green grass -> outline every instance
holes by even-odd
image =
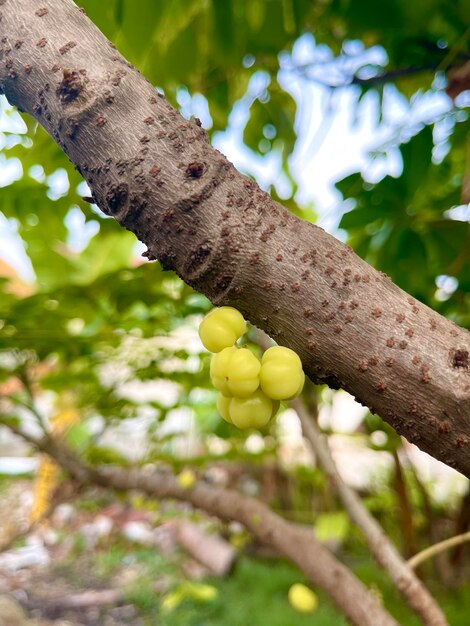
[[[172,612],[162,610],[161,604],[166,595],[156,590],[156,583],[164,581],[170,585],[170,592],[177,591],[184,580],[180,569],[182,554],[175,554],[169,559],[149,548],[132,545],[126,542],[110,542],[109,546],[103,546],[91,553],[85,550],[83,557],[87,559],[86,569],[80,574],[88,576],[92,570],[97,582],[108,581],[124,567],[130,566],[137,567],[139,577],[126,589],[126,600],[137,605],[145,626],[325,626],[346,626],[346,620],[334,607],[325,594],[314,588],[319,598],[318,608],[313,615],[303,615],[295,611],[288,602],[287,595],[290,586],[297,582],[308,583],[297,568],[282,559],[258,559],[242,555],[230,575],[224,579],[208,577],[203,582],[216,588],[218,593],[214,600],[202,601],[186,598]],[[376,591],[383,599],[384,604],[401,626],[419,626],[420,622],[409,609],[389,580],[387,575],[372,562],[364,547],[355,543],[355,550],[348,551],[344,558],[347,564],[368,587]],[[452,626],[468,626],[470,611],[470,584],[458,590],[446,589],[434,580],[428,583]],[[75,557],[65,568],[63,575],[70,580],[78,574]]]
[[[301,615],[292,608],[287,601],[287,592],[294,582],[306,582],[301,573],[289,563],[281,560],[262,560],[246,557],[242,557],[229,577],[222,579],[207,578],[204,582],[218,588],[218,598],[209,602],[198,602],[194,600],[184,600],[173,612],[163,612],[160,607],[161,600],[152,585],[152,575],[146,575],[129,591],[128,598],[141,608],[145,626],[313,626],[345,626],[347,622],[323,593],[316,591],[319,597],[319,607],[313,615]],[[364,559],[356,568],[356,572],[367,586],[374,588],[382,595],[385,605],[402,626],[419,626],[420,622],[407,608],[400,596],[389,582],[387,576],[372,563]],[[452,626],[468,626],[470,611],[470,595],[468,585],[466,589],[456,590],[440,589],[437,598]],[[152,560],[146,560],[150,567]]]
[[[187,600],[171,613],[167,613],[157,610],[156,614],[147,618],[146,625],[151,626],[297,626],[305,626],[314,624],[320,626],[339,626],[346,625],[346,621],[336,612],[329,601],[320,593],[320,606],[313,616],[299,614],[288,604],[287,593],[291,585],[297,582],[305,582],[304,578],[295,567],[283,561],[263,561],[245,557],[240,560],[231,575],[226,579],[208,579],[204,581],[218,589],[218,595],[215,600],[205,603]]]

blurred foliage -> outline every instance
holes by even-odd
[[[432,158],[433,139],[431,127],[426,126],[399,149],[404,169],[399,177],[387,176],[374,185],[365,181],[360,173],[355,173],[338,182],[336,186],[346,198],[354,198],[354,208],[342,216],[339,226],[348,232],[350,242],[359,254],[374,266],[387,274],[406,291],[464,326],[470,326],[469,304],[470,300],[469,266],[470,258],[470,223],[467,217],[455,213],[460,201],[462,174],[466,157],[466,124],[458,124],[449,139],[449,151],[441,162],[436,163]],[[462,214],[466,205],[460,207]]]
[[[449,104],[443,113],[412,115],[415,105],[443,93],[445,69],[469,57],[470,10],[468,0],[387,0],[378,4],[368,0],[175,0],[169,3],[162,0],[81,0],[90,18],[185,116],[200,115],[211,136],[227,127],[237,109],[245,116],[238,133],[254,159],[277,158],[277,176],[289,182],[281,200],[292,212],[312,221],[321,210],[297,205],[298,183],[290,162],[300,134],[309,130],[299,125],[298,101],[281,77],[287,72],[301,87],[314,81],[334,92],[352,94],[353,117],[360,115],[364,101],[372,98],[377,132],[384,130],[389,90],[410,108],[409,125],[388,128],[388,140],[369,156],[371,165],[391,155],[398,164],[398,173],[373,180],[360,170],[336,182],[345,203],[336,219],[345,237],[360,255],[417,298],[462,324],[470,327],[470,212],[459,200],[468,160],[468,116],[461,106]],[[3,102],[0,164],[21,162],[22,174],[0,191],[0,212],[24,249],[23,267],[31,263],[30,277],[24,278],[0,259],[0,402],[3,424],[27,420],[39,427],[59,410],[78,409],[81,419],[67,434],[67,441],[91,463],[170,463],[178,472],[189,463],[201,474],[216,463],[245,470],[245,482],[259,494],[267,469],[283,465],[278,425],[274,424],[261,434],[240,433],[218,417],[208,375],[208,359],[197,340],[196,327],[211,304],[172,274],[140,258],[135,238],[82,199],[88,192],[65,155],[30,117],[21,118]],[[300,460],[292,470],[279,470],[268,496],[275,509],[300,522],[318,525],[319,532],[349,544],[352,532],[322,473]],[[294,581],[291,571],[270,567],[267,576],[252,562],[242,565],[201,619],[208,623],[247,623],[256,611],[246,591],[258,588],[259,577],[285,577],[285,589]],[[400,438],[377,417],[368,415],[360,427],[363,439],[372,450],[388,453],[400,450]],[[390,526],[397,523],[397,497],[388,487],[364,494],[367,505]],[[261,592],[266,605],[275,607],[268,622],[283,624],[293,619],[272,587]],[[200,622],[189,599],[184,611],[166,618],[168,626]],[[409,496],[417,508],[425,511],[426,495],[411,475],[408,479]],[[246,600],[237,622],[227,616],[224,608],[231,593],[233,605],[244,592]],[[294,53],[300,37],[314,52],[304,61]],[[340,623],[327,606],[317,623]],[[433,510],[451,529],[453,511]],[[384,73],[396,70],[399,74],[387,93]],[[272,195],[279,200],[279,189],[271,187]],[[422,545],[431,539],[423,532]]]

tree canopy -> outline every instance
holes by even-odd
[[[351,91],[358,113],[365,94],[378,95],[377,124],[386,119],[389,99],[401,94],[409,100],[410,122],[390,133],[389,140],[371,159],[393,151],[402,164],[401,173],[371,183],[359,171],[336,183],[347,202],[339,224],[358,253],[415,297],[465,326],[468,316],[468,287],[467,266],[469,225],[463,206],[457,209],[465,179],[467,113],[453,104],[429,118],[425,103],[444,90],[446,71],[468,57],[465,3],[438,3],[432,12],[427,3],[388,2],[374,12],[368,2],[331,3],[273,2],[216,2],[166,3],[144,2],[84,3],[88,15],[173,103],[190,116],[198,106],[208,109],[211,135],[226,126],[231,109],[245,94],[254,75],[264,75],[259,92],[251,93],[243,140],[252,153],[282,155],[278,166],[292,182],[285,205],[304,218],[315,219],[315,211],[296,205],[297,184],[288,161],[297,141],[296,102],[279,82],[279,69],[286,65],[301,81],[320,81],[334,92]],[[99,396],[104,405],[109,403],[110,393],[100,393],[99,367],[88,367],[91,354],[96,365],[122,344],[121,333],[137,332],[148,338],[176,328],[190,315],[207,311],[208,302],[153,265],[143,265],[131,272],[127,271],[135,262],[135,239],[85,201],[81,177],[60,149],[33,120],[26,118],[24,129],[7,125],[4,135],[4,156],[21,160],[23,176],[2,190],[2,211],[23,241],[35,275],[34,283],[14,289],[7,278],[2,303],[5,342],[43,361],[53,357],[50,384],[67,383],[63,373],[73,371],[80,404],[87,407],[89,398]],[[315,36],[311,59],[300,66],[289,52],[299,36]],[[371,62],[368,51],[381,49],[381,62]],[[196,382],[192,374],[187,377],[188,394]],[[107,408],[115,415],[117,409],[112,400]]]

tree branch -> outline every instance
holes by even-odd
[[[415,66],[403,68],[399,68],[387,71],[368,78],[361,78],[355,74],[349,84],[356,85],[363,87],[370,87],[396,81],[397,79],[412,76],[416,74],[428,71],[435,71],[440,67],[440,62],[438,63],[430,63],[419,66]]]
[[[394,475],[394,490],[398,499],[400,520],[399,526],[401,527],[401,532],[403,540],[403,550],[405,558],[409,557],[417,551],[416,538],[413,522],[413,516],[404,473],[401,461],[397,450],[393,450],[392,453],[395,468]]]
[[[454,100],[464,91],[470,89],[470,61],[469,61],[457,67],[450,72],[448,76],[448,84],[446,90],[446,92],[451,99]],[[464,199],[468,202],[467,198]]]
[[[110,489],[123,490],[136,489],[158,499],[171,498],[184,501],[220,518],[240,522],[261,542],[271,546],[298,566],[313,584],[324,590],[338,608],[355,626],[399,626],[396,622],[367,588],[315,538],[310,530],[285,520],[256,499],[243,496],[238,491],[222,488],[197,480],[191,489],[180,488],[176,476],[167,470],[124,469],[106,466],[92,467],[85,465],[62,441],[51,438],[45,438],[35,443],[37,449],[48,454],[75,479],[82,483],[99,485]]]
[[[364,79],[356,73],[345,73],[343,82],[333,82],[328,80],[328,72],[324,71],[322,75],[313,75],[308,71],[321,67],[326,64],[316,62],[304,64],[291,65],[286,68],[299,74],[308,80],[313,81],[331,89],[342,88],[352,85],[364,87],[373,87],[377,85],[381,85],[424,72],[446,72],[457,69],[467,60],[470,58],[470,54],[461,51],[454,54],[447,53],[444,57],[437,61],[420,65],[397,68],[384,71],[380,71],[381,67],[377,67],[377,73]],[[340,62],[344,58],[340,56],[336,60]],[[326,63],[331,64],[330,60]]]
[[[418,553],[408,560],[408,566],[414,569],[426,560],[435,556],[451,548],[470,541],[470,531],[465,533],[451,537],[427,548]]]
[[[369,512],[355,492],[343,480],[338,471],[327,442],[326,437],[322,435],[315,421],[308,412],[304,403],[298,398],[289,403],[297,413],[301,422],[303,433],[310,444],[320,465],[330,479],[351,519],[361,530],[372,554],[381,567],[387,572],[410,607],[419,615],[426,626],[447,626],[447,620],[437,604],[426,588],[399,553],[389,538],[375,519]]]
[[[0,8],[0,88],[12,104],[36,117],[62,148],[86,180],[99,207],[147,244],[149,259],[159,259],[165,269],[174,269],[182,279],[216,303],[236,306],[251,321],[300,355],[306,372],[313,381],[345,389],[425,451],[470,477],[470,334],[414,299],[354,254],[352,250],[318,228],[295,217],[239,172],[216,150],[210,146],[205,132],[193,121],[184,120],[116,50],[71,0],[44,0],[39,10],[34,0],[4,0]]]
[[[38,448],[42,441],[30,435],[22,430],[19,425],[16,424],[9,420],[7,421],[1,420],[2,416],[0,414],[0,426],[4,426],[10,430],[16,435],[20,437],[29,443],[33,446]]]
[[[428,71],[439,72],[437,71],[447,72],[459,67],[464,60],[469,58],[469,54],[461,52],[456,56],[460,61],[456,61],[454,56],[451,58],[446,56],[444,59],[437,62],[424,64],[419,66],[413,66],[402,68],[398,68],[387,71],[368,78],[364,78],[354,75],[349,84],[358,85],[364,87],[369,87],[395,81],[395,80]],[[447,93],[451,95],[447,89]]]

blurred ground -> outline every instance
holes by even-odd
[[[117,495],[91,490],[76,495],[74,499],[57,507],[48,521],[17,537],[0,555],[0,626],[267,626],[306,626],[313,623],[317,626],[341,626],[346,623],[324,595],[317,590],[320,600],[315,616],[297,614],[288,603],[287,593],[291,585],[305,580],[298,570],[264,548],[253,544],[241,527],[226,525],[198,514],[185,505],[147,501],[137,494]],[[182,520],[210,537],[228,538],[240,555],[224,576],[217,576],[178,543],[178,534],[173,530]],[[418,622],[406,609],[385,575],[375,567],[358,536],[354,536],[340,555],[356,572],[366,584],[383,598],[386,605],[404,626],[417,626]],[[5,528],[12,529],[12,520],[18,523],[16,530],[25,522],[31,499],[31,480],[3,479],[0,483],[0,524],[6,541]],[[458,590],[446,589],[430,578],[430,589],[437,594],[448,615],[451,626],[467,626],[470,612],[469,585]]]
[[[345,622],[322,593],[315,617],[296,614],[286,599],[290,584],[306,581],[297,569],[262,547],[252,543],[252,538],[239,526],[208,518],[185,504],[149,500],[136,493],[116,494],[97,489],[79,490],[67,482],[59,504],[45,522],[31,528],[29,518],[33,497],[31,474],[38,465],[38,458],[16,437],[0,429],[0,626],[267,626],[341,625]],[[278,465],[226,461],[206,468],[204,476],[213,482],[230,486],[268,502],[276,502],[282,515],[316,529],[322,510],[329,533],[335,518],[342,530],[339,536],[326,542],[374,591],[383,597],[386,605],[405,626],[417,625],[384,574],[374,566],[360,534],[348,522],[344,513],[337,510],[333,500],[324,494],[295,414],[285,410],[278,419],[279,438]],[[350,415],[356,404],[348,404],[340,410],[331,403],[330,414],[321,413],[322,426],[337,431],[329,440],[338,465],[345,479],[361,492],[380,519],[381,512],[388,510],[388,532],[397,532],[397,506],[389,486],[380,476],[391,463],[391,455],[369,449],[358,432],[350,437],[332,418],[333,413]],[[447,509],[452,499],[457,502],[466,483],[461,476],[411,447],[407,449],[408,456],[419,455],[416,465],[424,479],[432,477],[433,497]],[[450,590],[435,579],[432,563],[425,571],[426,581],[448,612],[451,626],[467,626],[470,612],[470,585]],[[246,441],[246,450],[256,456],[265,442],[254,434]],[[122,442],[130,439],[120,430],[114,435]],[[347,394],[337,394],[336,401],[349,402]],[[220,572],[213,564],[227,560]],[[186,435],[182,434],[182,445],[189,447]],[[208,437],[208,446],[221,441]]]

